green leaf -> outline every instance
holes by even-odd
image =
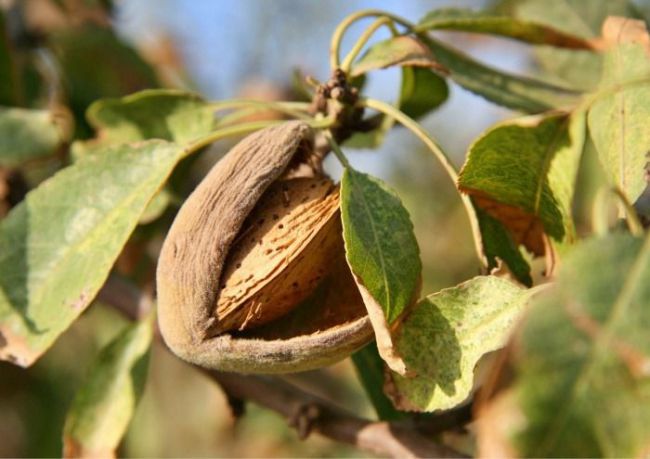
[[[530,113],[542,112],[554,108],[576,103],[579,93],[569,89],[530,78],[513,75],[487,66],[437,40],[421,35],[420,39],[428,46],[436,62],[446,69],[450,78],[464,88],[492,102],[512,109]]]
[[[417,38],[406,36],[396,37],[375,43],[353,66],[351,74],[360,74],[370,70],[389,67],[394,65],[423,67],[435,70],[439,73],[449,77],[459,85],[493,102],[514,109],[534,113],[577,102],[579,94],[575,91],[529,78],[517,76],[491,68],[425,34],[420,34]]]
[[[520,422],[511,433],[510,439],[522,457],[642,457],[647,453],[650,434],[650,336],[648,329],[650,316],[650,236],[645,241],[619,234],[590,240],[575,249],[563,261],[555,288],[535,301],[514,343],[512,369],[515,383],[512,389]]]
[[[482,249],[488,263],[487,267],[489,272],[499,267],[498,259],[506,264],[516,279],[526,286],[531,286],[532,282],[530,264],[525,260],[507,228],[497,219],[491,216],[472,200],[481,233],[482,245]]]
[[[380,355],[395,369],[399,368],[400,362],[399,356],[394,355],[388,326],[401,316],[407,307],[417,301],[421,280],[421,262],[419,256],[419,250],[409,215],[397,195],[379,180],[368,175],[346,167],[341,182],[341,214],[346,254],[346,258],[357,283],[369,313],[376,336]]]
[[[356,76],[364,74],[372,70],[382,69],[394,66],[409,66],[436,67],[436,62],[431,58],[433,57],[427,46],[420,41],[410,36],[398,36],[377,43],[369,48],[367,52],[358,60],[354,63],[350,72],[351,76]]]
[[[126,430],[145,386],[151,344],[153,333],[153,316],[128,327],[101,351],[86,380],[77,393],[66,419],[64,430],[64,457],[113,457],[122,437]]]
[[[354,274],[358,276],[372,295],[381,305],[389,323],[394,322],[409,305],[416,299],[421,275],[421,264],[419,258],[419,250],[409,215],[398,196],[385,184],[378,179],[350,168],[346,168],[341,181],[341,208],[346,254],[347,259]]]
[[[585,139],[585,118],[583,112],[576,112],[571,116],[555,113],[509,120],[499,124],[484,134],[470,146],[468,158],[460,174],[458,183],[461,190],[472,195],[476,204],[492,216],[498,219],[510,230],[517,245],[522,244],[538,256],[544,253],[543,232],[560,242],[572,242],[575,236],[571,207],[576,175]]]
[[[425,115],[440,106],[448,98],[448,87],[445,80],[427,68],[415,67],[411,66],[402,68],[402,79],[399,102],[398,106],[400,110],[412,118],[417,119]]]
[[[601,88],[597,94],[588,115],[589,131],[610,182],[624,192],[630,202],[634,202],[643,192],[647,185],[646,170],[647,156],[650,146],[650,130],[647,123],[650,118],[650,59],[645,48],[639,44],[623,43],[606,53]]]
[[[372,342],[352,355],[352,360],[356,370],[357,375],[377,414],[379,419],[385,421],[392,421],[406,419],[407,415],[395,409],[390,399],[385,395],[383,390],[384,380],[384,363],[380,356],[375,342]]]
[[[351,71],[352,75],[364,76],[368,71],[385,68],[398,65],[402,67],[402,77],[399,100],[397,107],[406,114],[415,119],[420,118],[441,105],[448,98],[448,87],[445,80],[431,70],[438,67],[427,47],[413,37],[405,36],[400,36],[377,44],[369,49],[354,65]],[[345,145],[352,148],[376,148],[382,144],[386,134],[393,126],[394,120],[384,116],[384,120],[378,128],[366,133],[356,133]]]
[[[448,87],[445,80],[429,69],[413,66],[405,66],[401,68],[402,76],[399,101],[396,107],[412,118],[417,119],[424,116],[444,103],[448,97]],[[394,119],[381,114],[381,122],[377,128],[366,132],[357,132],[344,142],[347,148],[365,148],[374,149],[379,147],[383,142],[386,135],[394,125]]]
[[[345,140],[343,144],[346,148],[355,149],[375,149],[380,147],[384,142],[387,132],[391,129],[394,124],[394,120],[388,117],[382,116],[381,123],[378,127],[367,132],[354,132],[349,138]]]
[[[549,45],[557,47],[581,49],[592,49],[589,42],[572,34],[568,34],[549,26],[506,16],[501,16],[466,9],[449,8],[434,10],[425,15],[419,22],[415,29],[420,32],[431,30],[451,30],[498,35],[522,41],[527,43],[541,45]]]
[[[63,132],[52,113],[46,110],[35,110],[15,108],[0,107],[0,166],[15,166],[25,161],[36,158],[53,154],[63,141]]]
[[[117,99],[103,99],[91,104],[86,115],[90,124],[98,131],[102,141],[117,143],[151,139],[161,139],[176,142],[180,144],[192,141],[214,129],[215,122],[213,112],[209,105],[196,95],[176,90],[148,90]]]
[[[464,283],[428,296],[415,306],[397,330],[395,344],[412,374],[404,377],[391,372],[389,385],[391,389],[388,394],[393,400],[397,408],[412,411],[432,411],[452,408],[467,399],[473,387],[475,365],[482,356],[503,346],[506,342],[530,295],[530,290],[526,290],[507,280],[493,276],[484,276],[474,278]]]
[[[180,146],[162,141],[148,141],[135,144],[126,144],[85,156],[43,183],[32,192],[0,222],[0,358],[25,366],[32,364],[79,315],[92,300],[107,277],[110,269],[150,200],[166,180],[184,151]]]

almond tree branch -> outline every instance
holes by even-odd
[[[358,417],[324,399],[304,391],[295,385],[278,376],[257,376],[218,372],[196,367],[220,385],[230,400],[237,401],[250,401],[280,414],[287,420],[288,424],[296,429],[300,438],[304,439],[313,431],[338,442],[346,443],[381,456],[394,457],[446,457],[453,458],[466,457],[457,451],[429,439],[420,432],[429,432],[432,436],[445,430],[463,425],[468,421],[464,413],[459,420],[453,412],[454,420],[440,423],[431,421],[437,420],[439,416],[408,422],[376,422]],[[139,290],[137,286],[115,275],[111,275],[99,293],[98,299],[119,311],[132,320],[139,320],[152,305],[151,296]],[[155,334],[159,340],[161,335]]]
[[[248,400],[281,414],[298,433],[301,438],[306,438],[312,430],[326,437],[382,456],[397,457],[466,457],[458,452],[424,437],[413,428],[399,423],[375,422],[357,417],[346,411],[332,405],[324,400],[302,391],[293,385],[277,377],[244,375],[212,371],[201,369],[219,384],[230,397]]]

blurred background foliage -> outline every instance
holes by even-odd
[[[415,0],[321,0],[317,2],[286,0],[193,1],[185,0],[0,0],[0,105],[49,109],[75,121],[64,123],[78,140],[94,136],[83,114],[90,103],[99,98],[122,96],[145,88],[170,87],[193,90],[212,100],[229,98],[290,99],[298,96],[291,83],[294,68],[324,81],[327,77],[329,38],[337,23],[350,13],[365,8],[380,8],[416,21],[431,9],[446,6],[479,8],[492,7],[508,13],[528,2],[524,13],[535,16],[534,5],[544,2],[460,0],[451,1]],[[123,456],[359,456],[360,452],[314,435],[304,442],[276,415],[249,405],[246,415],[235,423],[226,400],[216,385],[156,345],[145,394],[118,455]],[[65,413],[92,359],[128,322],[118,313],[102,304],[100,298],[34,367],[25,370],[0,361],[0,456],[59,456]],[[401,129],[394,129],[379,150],[352,150],[348,156],[355,167],[383,178],[399,192],[413,219],[424,265],[424,294],[449,286],[478,274],[469,228],[452,184],[419,142]],[[161,219],[139,227],[116,265],[116,271],[145,288],[152,288],[156,253],[177,205],[227,147],[221,142],[196,159],[182,163],[172,178],[170,200],[174,204]],[[565,84],[590,84],[584,75],[597,76],[598,62],[582,62],[578,68],[558,71],[563,57],[503,39],[445,32],[439,35],[486,63],[521,74],[563,74]],[[469,143],[488,126],[513,114],[453,85],[449,100],[438,110],[421,121],[460,166]],[[348,360],[328,369],[296,376],[296,383],[314,391],[313,379],[327,382],[328,394],[319,394],[362,415],[374,416]],[[0,218],[30,189],[71,160],[64,147],[57,155],[32,161],[18,170],[0,167]],[[366,85],[367,95],[384,100],[395,100],[399,90],[399,69],[375,73]],[[597,35],[603,12],[596,12],[580,33]],[[342,46],[347,48],[367,23],[355,24]],[[585,194],[598,171],[595,165],[583,178]],[[341,171],[336,162],[327,160],[326,167],[335,178]],[[578,32],[564,17],[553,25]],[[648,4],[639,1],[635,15],[649,12]]]

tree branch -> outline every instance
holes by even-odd
[[[413,428],[398,423],[374,422],[357,417],[319,398],[305,392],[285,381],[276,377],[244,375],[212,371],[200,369],[218,383],[230,397],[248,400],[281,414],[298,433],[301,438],[306,438],[312,430],[334,440],[352,445],[360,449],[384,456],[397,457],[465,457],[460,453],[445,446],[434,442],[416,432]]]
[[[346,443],[378,455],[394,457],[467,457],[454,450],[435,442],[418,432],[427,422],[431,423],[436,416],[413,422],[375,422],[357,417],[322,398],[304,391],[295,385],[277,376],[257,376],[218,372],[196,367],[220,385],[231,401],[248,400],[282,415],[297,431],[300,438],[304,439],[313,431],[338,442]],[[152,306],[151,296],[141,291],[133,283],[112,274],[100,291],[98,299],[104,303],[113,307],[132,320],[137,320],[143,317]],[[454,414],[454,422],[446,419],[440,423],[434,422],[435,426],[428,431],[438,433],[446,428],[453,428],[466,422],[465,409],[462,414],[457,420]]]

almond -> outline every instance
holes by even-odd
[[[309,296],[328,272],[334,254],[342,248],[338,188],[328,178],[296,178],[274,182],[264,194],[244,224],[226,260],[215,313],[217,326],[213,329],[216,334],[232,329],[242,330],[263,324],[282,316]]]
[[[347,356],[370,341],[374,335],[364,306],[346,262],[340,224],[338,188],[328,179],[320,176],[320,156],[314,153],[313,131],[307,124],[295,121],[264,129],[248,136],[231,149],[212,169],[181,207],[163,243],[157,270],[158,318],[162,336],[172,351],[183,359],[206,368],[247,373],[274,373],[304,371],[330,364]]]

